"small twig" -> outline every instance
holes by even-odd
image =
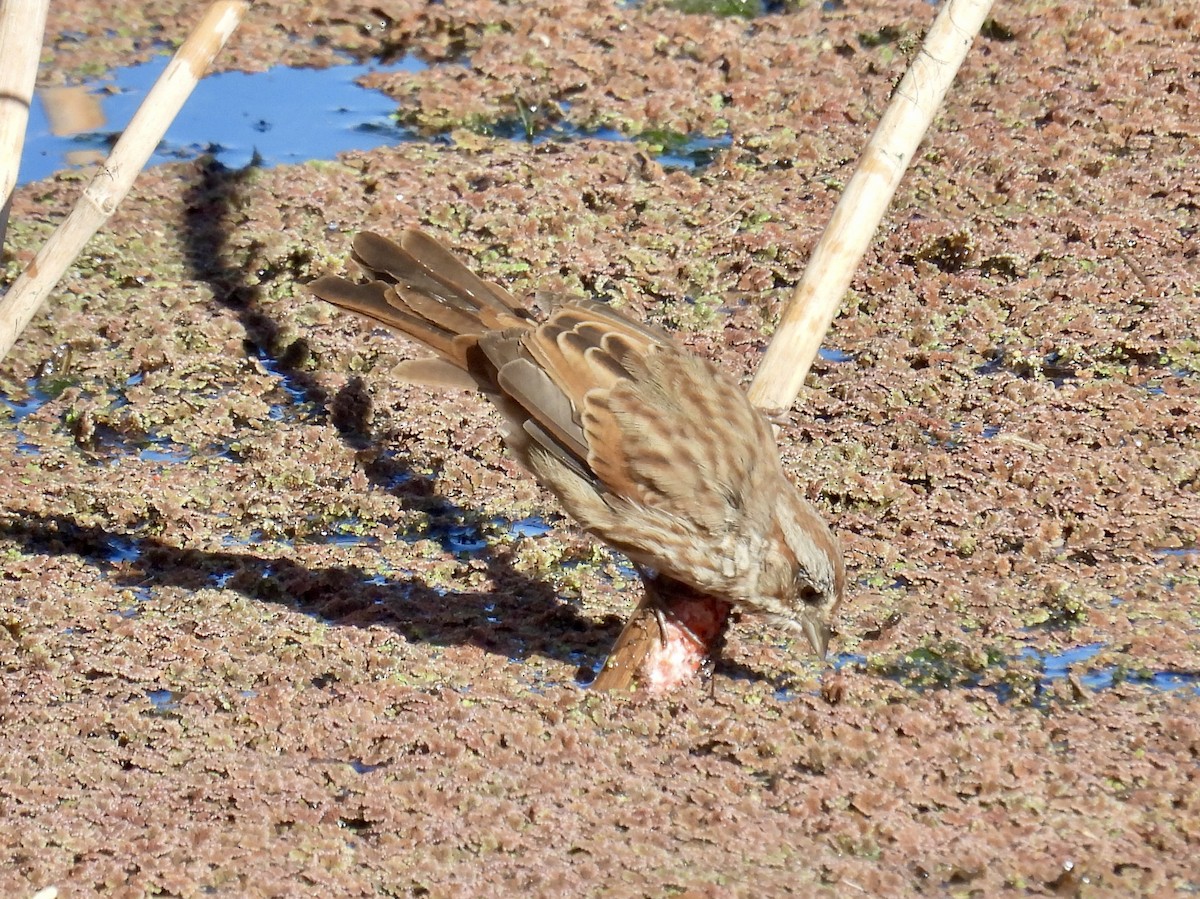
[[[1019,435],[1005,432],[1001,432],[992,438],[993,442],[1001,442],[1019,446],[1035,453],[1044,453],[1049,450],[1046,446]]]
[[[189,95],[252,4],[246,0],[217,0],[210,7],[148,94],[106,161],[91,181],[79,201],[0,302],[0,359],[3,359],[64,272],[124,198]]]
[[[1114,243],[1116,254],[1129,268],[1136,277],[1153,297],[1160,297],[1160,292],[1145,272],[1144,268],[1134,259],[1120,243],[1120,238],[1114,235]]]
[[[722,228],[727,224],[740,218],[750,204],[750,200],[744,200],[735,207],[728,215],[717,221],[706,225],[698,229],[696,233],[706,233],[718,230]]]

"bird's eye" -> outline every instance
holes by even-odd
[[[803,584],[798,591],[798,597],[805,605],[820,605],[823,601],[823,594],[815,587],[810,584]]]

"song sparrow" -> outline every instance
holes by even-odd
[[[356,236],[352,257],[372,279],[358,284],[327,274],[308,285],[319,298],[398,330],[434,351],[438,357],[404,362],[399,373],[406,381],[480,391],[501,410],[505,446],[586,530],[631,558],[646,582],[649,603],[673,596],[713,598],[751,612],[763,613],[802,632],[818,655],[826,654],[830,618],[844,592],[844,565],[839,547],[829,528],[784,475],[771,427],[731,377],[680,347],[666,334],[596,301],[563,298],[542,321],[501,286],[481,280],[433,238],[417,230],[405,230],[397,243],[370,232]]]

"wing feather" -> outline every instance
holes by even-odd
[[[507,362],[498,372],[498,383],[503,392],[529,413],[530,417],[556,440],[560,448],[581,462],[588,458],[588,448],[574,408],[568,397],[551,379],[546,372],[526,357]]]
[[[681,350],[664,332],[630,319],[617,310],[593,300],[561,300],[541,324],[503,288],[480,279],[437,242],[419,231],[407,230],[396,243],[370,233],[358,235],[354,243],[355,260],[379,280],[362,286],[326,276],[312,286],[321,297],[406,333],[442,356],[446,363],[407,363],[398,370],[400,376],[457,388],[473,381],[491,397],[508,421],[504,430],[511,449],[528,466],[534,449],[559,463],[533,466],[543,473],[561,470],[564,481],[547,483],[560,497],[570,493],[577,513],[588,502],[619,509],[630,503],[680,521],[684,528],[716,533],[727,527],[754,491],[756,472],[777,469],[769,427],[733,380],[708,363]],[[718,442],[710,440],[711,422],[719,420],[759,439]],[[614,536],[597,523],[592,528],[612,543]]]

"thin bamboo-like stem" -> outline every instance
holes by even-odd
[[[795,401],[842,299],[896,189],[992,5],[992,0],[946,0],[915,59],[898,87],[839,202],[788,305],[748,394],[753,404],[769,412],[785,411]]]
[[[0,360],[5,356],[64,272],[123,199],[185,101],[252,4],[243,0],[217,0],[210,7],[148,94],[106,161],[87,187],[80,200],[0,302]]]
[[[0,84],[0,249],[3,248],[12,196],[17,183],[21,156],[43,39],[49,0],[0,0]]]

